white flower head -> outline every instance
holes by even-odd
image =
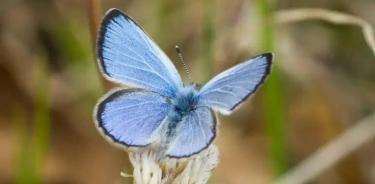
[[[161,157],[159,153],[153,149],[141,149],[135,152],[129,152],[129,156],[131,163],[134,167],[133,174],[135,184],[203,184],[207,183],[213,169],[218,165],[219,159],[219,153],[216,145],[212,144],[210,147],[198,154],[188,158],[178,159]],[[121,175],[126,176],[125,173]]]

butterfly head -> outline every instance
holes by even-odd
[[[198,90],[196,85],[195,84],[191,84],[185,86],[178,91],[176,95],[172,101],[173,107],[174,105],[174,110],[180,115],[182,116],[196,109],[197,104],[198,100]]]

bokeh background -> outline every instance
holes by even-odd
[[[113,147],[102,138],[95,128],[92,118],[93,107],[99,97],[114,85],[104,80],[98,71],[94,49],[97,25],[99,20],[108,8],[115,7],[124,11],[140,23],[174,62],[183,77],[187,79],[182,65],[177,58],[174,47],[177,43],[181,47],[185,61],[190,68],[193,80],[202,84],[219,72],[258,54],[271,51],[276,55],[271,76],[255,95],[230,116],[220,116],[219,135],[216,142],[220,150],[220,162],[209,183],[226,184],[269,183],[299,164],[322,147],[356,125],[358,121],[370,115],[375,107],[375,71],[374,54],[364,40],[360,28],[353,26],[337,25],[317,20],[308,20],[293,24],[278,24],[273,21],[277,11],[298,8],[323,8],[359,16],[375,26],[375,2],[371,0],[311,0],[307,1],[285,0],[274,1],[254,0],[224,0],[182,1],[164,0],[153,1],[139,0],[0,0],[0,184],[20,183],[75,184],[130,183],[130,179],[122,178],[119,171],[132,172],[126,153]],[[369,140],[344,158],[314,178],[309,183],[333,184],[338,183],[349,184],[375,183],[375,140]]]

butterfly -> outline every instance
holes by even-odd
[[[273,57],[273,53],[262,54],[235,66],[219,74],[201,87],[196,84],[184,84],[178,72],[171,61],[166,55],[134,20],[117,9],[110,9],[105,15],[101,23],[97,43],[97,53],[99,68],[106,79],[115,83],[135,87],[133,88],[123,88],[112,90],[99,100],[94,111],[94,117],[97,127],[104,137],[119,147],[127,149],[145,147],[156,144],[160,145],[164,155],[170,158],[182,158],[194,155],[206,149],[214,140],[216,136],[217,122],[215,111],[225,114],[231,114],[239,104],[256,91],[256,90],[270,72]]]

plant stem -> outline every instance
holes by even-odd
[[[263,103],[265,122],[265,126],[267,137],[269,137],[270,147],[270,154],[271,164],[274,174],[278,176],[285,172],[287,168],[287,157],[286,153],[285,132],[284,91],[279,68],[275,62],[271,73],[265,84],[264,89]],[[261,49],[267,51],[271,51],[275,50],[274,45],[274,27],[272,23],[273,14],[272,13],[272,7],[268,0],[257,0],[256,2],[260,17],[260,23],[261,45]]]
[[[100,18],[102,14],[101,11],[101,0],[87,0],[87,13],[89,21],[90,32],[94,50],[95,50],[97,32],[99,28]]]

